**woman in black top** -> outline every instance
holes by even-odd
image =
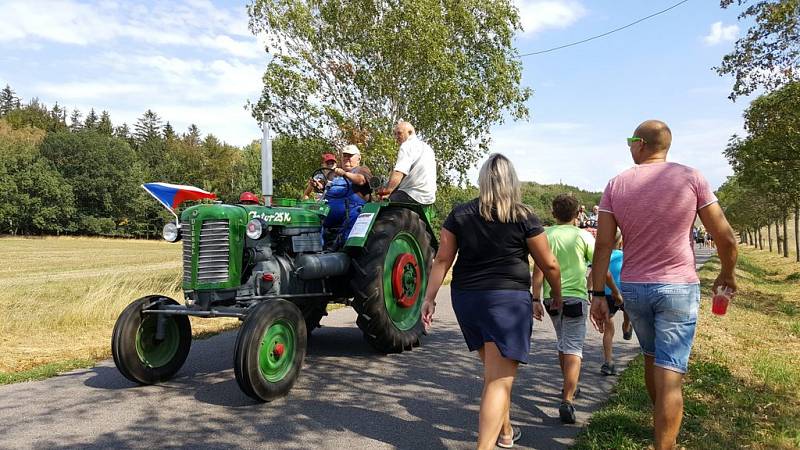
[[[519,181],[510,160],[500,154],[492,154],[482,166],[478,181],[480,193],[478,198],[454,208],[444,222],[440,235],[440,246],[433,265],[422,310],[422,319],[427,330],[432,326],[436,294],[457,253],[451,286],[452,305],[469,350],[477,350],[484,365],[484,383],[479,416],[478,449],[490,449],[499,446],[509,449],[522,433],[510,425],[511,388],[518,364],[527,363],[532,329],[532,316],[540,321],[544,311],[540,302],[532,305],[530,268],[528,256],[532,255],[536,264],[544,273],[553,290],[554,301],[560,298],[560,272],[558,264],[549,247],[542,225],[531,209],[522,203]]]

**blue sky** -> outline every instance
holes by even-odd
[[[669,159],[699,168],[717,188],[731,172],[721,153],[732,133],[742,133],[742,112],[749,102],[745,97],[733,104],[727,97],[732,81],[711,71],[747,27],[736,20],[737,9],[721,10],[717,0],[692,0],[666,13],[608,37],[552,53],[524,58],[523,84],[536,91],[530,101],[531,121],[509,122],[492,128],[493,149],[511,156],[522,179],[544,183],[563,182],[599,191],[612,176],[632,164],[624,140],[643,119],[662,118],[672,127],[674,139]],[[258,99],[260,79],[267,57],[257,39],[248,32],[245,1],[176,0],[171,2],[47,0],[2,0],[0,18],[0,85],[10,84],[24,100],[36,96],[51,106],[56,101],[69,108],[109,110],[114,123],[133,122],[149,107],[180,130],[195,122],[204,133],[212,133],[232,144],[243,145],[260,136],[258,126],[243,108],[245,101]],[[613,29],[676,3],[677,0],[556,1],[516,0],[525,30],[515,42],[521,53],[549,48]]]

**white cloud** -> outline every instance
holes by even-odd
[[[718,21],[712,24],[709,34],[704,37],[703,40],[707,46],[711,46],[726,42],[731,42],[735,41],[739,33],[739,29],[738,25],[732,25],[724,26],[723,23]]]
[[[40,2],[13,1],[3,3],[3,13],[0,17],[0,41],[22,40],[31,37],[67,44],[85,45],[93,39],[104,39],[114,32],[103,19],[94,9],[86,5],[69,2]]]
[[[573,0],[515,0],[515,4],[519,10],[520,17],[523,28],[523,35],[532,35],[546,29],[567,27],[583,17],[587,11],[580,2]]]
[[[107,99],[111,97],[124,97],[146,93],[150,91],[149,87],[143,84],[116,82],[110,82],[91,81],[87,82],[55,83],[43,83],[38,85],[37,91],[44,95],[48,95],[59,100],[88,100]]]
[[[612,131],[587,123],[546,122],[542,123],[513,123],[503,125],[492,130],[491,152],[502,152],[512,160],[521,180],[549,184],[562,182],[587,190],[602,191],[609,179],[633,165],[624,137],[616,130]],[[732,172],[722,153],[731,135],[735,133],[742,134],[741,123],[737,118],[729,120],[705,118],[670,123],[674,138],[668,159],[699,169],[706,177],[713,188],[719,187]],[[477,169],[468,172],[473,184],[477,178]],[[478,167],[484,162],[480,161]]]
[[[34,2],[23,0],[9,0],[4,2],[0,16],[0,42],[42,40],[63,44],[84,46],[126,39],[153,45],[171,45],[212,49],[241,58],[258,58],[265,54],[263,47],[247,30],[247,17],[243,6],[236,10],[239,14],[215,7],[211,2],[203,0],[188,0],[150,4],[124,3],[100,3],[96,5],[72,0],[41,0]]]

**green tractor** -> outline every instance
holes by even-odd
[[[423,330],[420,313],[436,244],[427,207],[383,201],[363,203],[347,227],[326,227],[326,219],[336,212],[324,198],[320,201],[296,201],[292,199],[274,199],[269,206],[213,203],[192,206],[181,212],[179,222],[165,225],[164,236],[166,240],[183,242],[183,304],[162,295],[150,295],[134,301],[120,315],[113,330],[112,351],[117,369],[127,378],[140,384],[153,384],[170,379],[181,368],[189,353],[192,337],[189,317],[236,317],[242,321],[233,353],[235,375],[242,392],[259,401],[269,401],[286,395],[298,377],[305,356],[308,340],[332,302],[351,305],[358,315],[357,324],[367,342],[381,353],[403,352],[419,345]]]

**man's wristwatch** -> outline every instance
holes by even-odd
[[[606,295],[604,290],[593,290],[589,293],[593,296],[599,296],[603,297]]]
[[[537,298],[532,298],[532,301],[535,303],[541,303],[542,301],[541,299]]]

